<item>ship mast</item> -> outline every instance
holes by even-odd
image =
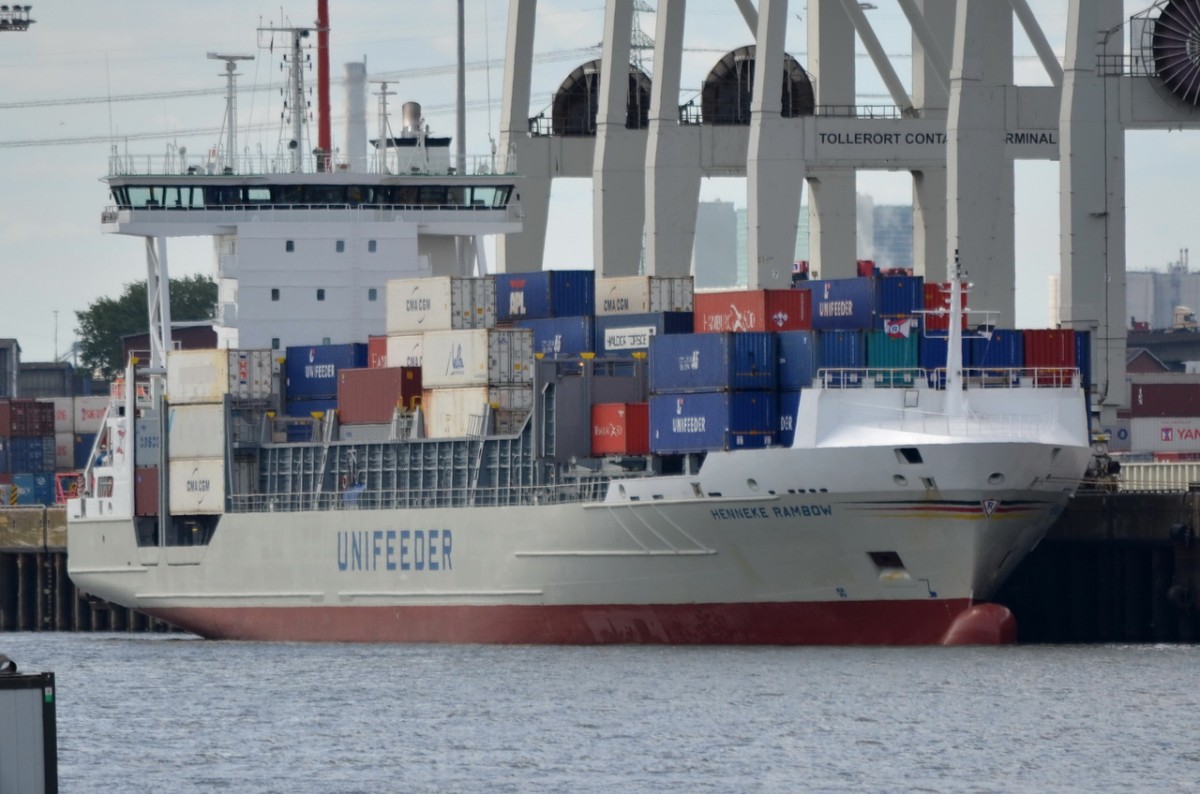
[[[963,387],[962,342],[962,269],[958,252],[956,248],[953,269],[950,280],[950,293],[948,342],[946,365],[946,389],[945,412],[949,417],[962,417],[965,412],[965,404]]]

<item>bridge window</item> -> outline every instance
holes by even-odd
[[[304,190],[302,186],[290,185],[288,186],[278,186],[274,188],[274,205],[293,205],[305,203]]]
[[[246,187],[245,192],[246,202],[252,204],[268,204],[272,202],[271,189],[268,187]]]
[[[342,186],[322,186],[310,185],[305,188],[304,194],[306,199],[306,203],[313,204],[342,204],[346,203],[346,189]]]

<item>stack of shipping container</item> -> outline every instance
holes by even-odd
[[[603,360],[620,360],[646,356],[655,336],[691,333],[694,322],[693,310],[695,298],[692,278],[685,277],[627,276],[623,277],[597,278],[595,284],[595,316],[591,348]],[[590,427],[592,455],[599,457],[649,454],[650,450],[649,405],[646,394],[642,393],[634,400],[623,402],[597,402],[592,405]]]
[[[224,511],[226,473],[225,458],[232,449],[228,419],[229,406],[240,404],[267,404],[271,399],[274,379],[271,350],[172,350],[168,355],[167,394],[169,415],[167,421],[167,462],[169,511],[174,514],[214,514]],[[158,511],[158,470],[150,465],[138,465],[135,474],[135,514],[141,516],[157,515]],[[153,438],[153,427],[139,425],[138,432]],[[143,464],[154,456],[146,455]]]
[[[54,429],[54,408],[52,404],[31,400],[0,400],[0,487],[0,495],[6,505],[48,505],[54,503],[55,442]]]
[[[1152,459],[1162,461],[1200,461],[1200,374],[1137,374],[1131,383],[1128,416],[1119,422],[1116,437],[1110,439],[1110,448],[1148,453]]]

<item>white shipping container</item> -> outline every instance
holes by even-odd
[[[251,350],[207,349],[168,351],[167,396],[173,404],[188,404],[220,402],[226,394],[240,400],[265,400],[271,397],[273,379],[272,375],[274,363],[271,350]]]
[[[158,418],[152,419],[137,419],[135,425],[135,466],[158,466],[161,446],[161,435]]]
[[[597,315],[632,314],[686,311],[694,311],[694,290],[692,277],[629,276],[625,277],[596,278],[596,294],[595,307]]]
[[[389,335],[441,330],[489,328],[495,326],[495,280],[490,277],[455,277],[446,276],[393,280],[387,281],[386,330]]]
[[[405,334],[391,335],[387,336],[387,348],[386,359],[389,367],[405,367],[422,366],[423,354],[423,334]]]
[[[223,458],[225,453],[225,414],[223,402],[222,403],[172,405],[169,410],[167,426],[168,434],[168,455],[171,460],[201,458]]]
[[[483,417],[491,412],[491,432],[495,434],[515,433],[520,431],[533,407],[533,390],[531,385],[493,387],[463,387],[424,389],[422,399],[422,412],[426,438],[460,438],[483,432]]]
[[[81,434],[99,433],[103,418],[110,404],[110,398],[106,396],[73,397],[73,432]]]
[[[55,432],[55,469],[74,469],[74,455],[75,437],[74,433],[67,433]]]
[[[531,329],[477,329],[427,332],[423,336],[424,362],[422,368],[422,385],[430,389],[495,385],[513,385],[531,383],[533,368],[533,342]]]
[[[52,398],[39,398],[37,401],[51,403],[54,407],[54,430],[55,434],[71,433],[75,432],[74,421],[74,397],[54,397]]]
[[[1200,417],[1134,417],[1129,419],[1130,450],[1134,452],[1200,452]]]
[[[424,389],[422,399],[422,415],[426,438],[462,438],[482,430],[482,421],[489,398],[489,388],[485,387],[465,387]]]
[[[176,515],[201,514],[220,514],[224,512],[225,490],[225,470],[222,458],[208,459],[172,460],[169,465],[169,510]]]

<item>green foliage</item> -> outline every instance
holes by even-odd
[[[82,350],[81,365],[105,378],[112,378],[123,372],[125,363],[122,359],[121,337],[130,334],[147,333],[149,329],[149,313],[147,301],[147,286],[144,281],[126,284],[123,293],[116,299],[106,297],[95,300],[86,310],[75,312],[79,326],[76,330]],[[216,285],[211,278],[199,275],[170,280],[171,311],[172,321],[193,321],[213,318],[218,294]]]

